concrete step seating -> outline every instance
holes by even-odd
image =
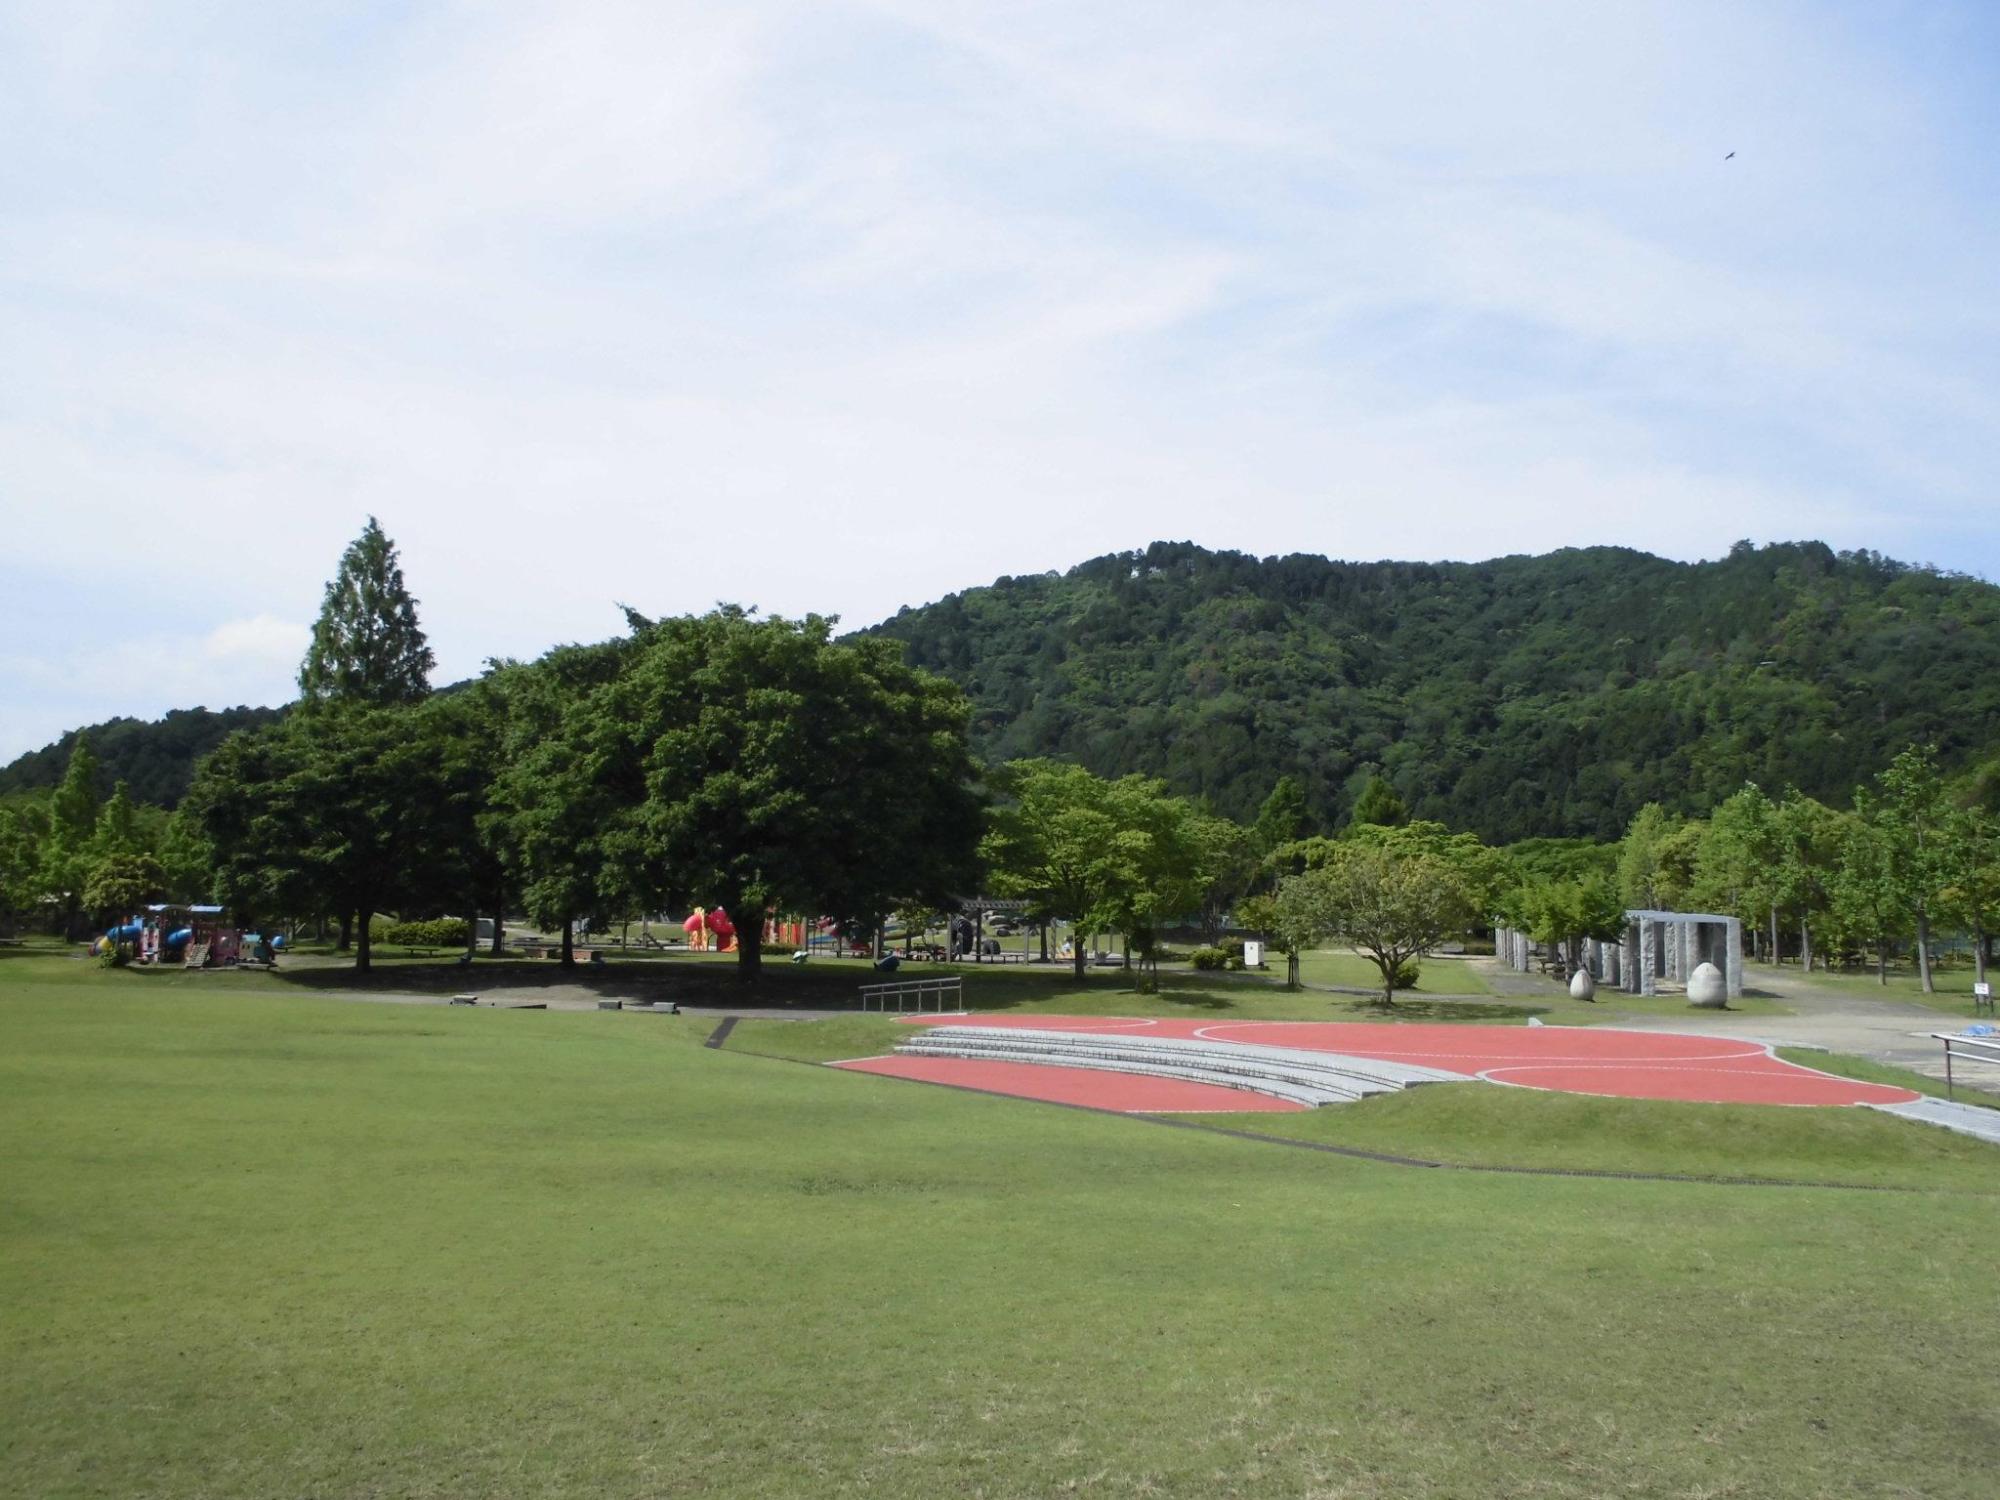
[[[925,1029],[897,1047],[898,1054],[1084,1068],[1174,1078],[1257,1092],[1314,1107],[1353,1100],[1424,1083],[1464,1081],[1463,1076],[1421,1066],[1300,1049],[1106,1032],[1086,1033],[955,1024]]]

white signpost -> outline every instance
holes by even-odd
[[[1263,960],[1263,944],[1261,940],[1246,940],[1244,944],[1243,959],[1245,968],[1256,968],[1261,967]]]

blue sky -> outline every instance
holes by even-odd
[[[662,614],[727,600],[866,623],[955,589],[1171,537],[1259,552],[1462,559],[1601,542],[1712,557],[1736,541],[1810,537],[2000,578],[2000,168],[2000,6],[1735,4],[1038,4],[90,5],[0,6],[0,759],[112,713],[286,699],[323,581],[370,512],[396,537],[446,678],[619,627],[618,601]]]

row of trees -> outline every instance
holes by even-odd
[[[1747,786],[1697,822],[1644,807],[1619,845],[1545,839],[1500,850],[1433,822],[1413,822],[1386,780],[1365,784],[1339,839],[1318,832],[1300,781],[1283,776],[1246,828],[1138,774],[1108,780],[1075,765],[1027,759],[981,773],[968,751],[968,703],[947,680],[910,667],[889,639],[834,640],[829,619],[760,619],[738,608],[658,622],[630,611],[622,638],[495,667],[475,683],[433,694],[433,662],[391,542],[372,519],[329,583],[291,715],[230,737],[202,762],[188,797],[172,816],[135,803],[122,786],[100,803],[89,741],[78,741],[61,785],[39,802],[0,806],[0,904],[42,908],[68,930],[157,896],[224,898],[246,917],[327,913],[369,966],[369,915],[518,910],[568,936],[574,925],[699,902],[738,914],[742,972],[759,969],[760,912],[775,909],[835,917],[851,932],[878,930],[890,912],[933,911],[980,890],[1024,899],[1034,920],[1124,934],[1150,984],[1163,928],[1191,921],[1213,935],[1229,920],[1270,934],[1289,955],[1331,937],[1349,943],[1381,968],[1385,1000],[1435,944],[1498,915],[1573,960],[1583,938],[1615,936],[1628,906],[1724,908],[1757,924],[1778,956],[1784,920],[1804,957],[1913,940],[1925,973],[1935,930],[1969,932],[1982,959],[2000,916],[2000,834],[1992,787],[1946,785],[1931,751],[1906,751],[1843,811],[1793,791],[1775,801]]]
[[[98,793],[98,761],[88,736],[74,743],[62,781],[44,797],[20,797],[0,806],[0,923],[13,925],[37,916],[64,936],[74,937],[83,925],[164,893],[190,893],[209,882],[204,852],[190,822],[135,800],[121,780],[107,799]]]
[[[1914,746],[1901,753],[1844,808],[1834,808],[1792,789],[1776,800],[1752,784],[1731,795],[1705,820],[1674,820],[1655,804],[1640,811],[1620,848],[1616,879],[1621,896],[1635,906],[1716,909],[1740,916],[1756,931],[1765,957],[1779,962],[1791,935],[1793,954],[1809,969],[1818,958],[1850,960],[1872,948],[1882,978],[1891,954],[1907,944],[1913,952],[1923,988],[1933,990],[1932,950],[1940,934],[1962,934],[1970,940],[1979,979],[1984,980],[1994,937],[2000,930],[2000,813],[1993,785],[1973,777],[1953,783],[1940,773],[1934,749]]]
[[[239,909],[269,912],[328,911],[353,928],[357,969],[368,968],[371,913],[523,909],[534,922],[563,930],[566,963],[576,923],[700,902],[738,913],[740,972],[753,978],[761,963],[761,913],[773,909],[831,914],[851,929],[875,929],[898,902],[941,903],[970,888],[981,827],[962,696],[949,684],[908,668],[889,642],[834,643],[829,620],[758,619],[740,608],[657,622],[628,611],[628,634],[597,646],[558,648],[534,663],[503,663],[457,692],[430,694],[430,661],[393,549],[372,521],[333,581],[301,677],[301,705],[283,724],[230,738],[200,766],[186,804],[211,844],[220,892]]]

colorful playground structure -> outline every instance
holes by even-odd
[[[156,904],[145,907],[143,913],[109,929],[90,946],[93,955],[109,951],[122,944],[130,946],[133,960],[144,965],[179,964],[188,967],[229,967],[247,960],[270,964],[286,943],[282,933],[266,937],[223,924],[224,907],[217,905]]]

